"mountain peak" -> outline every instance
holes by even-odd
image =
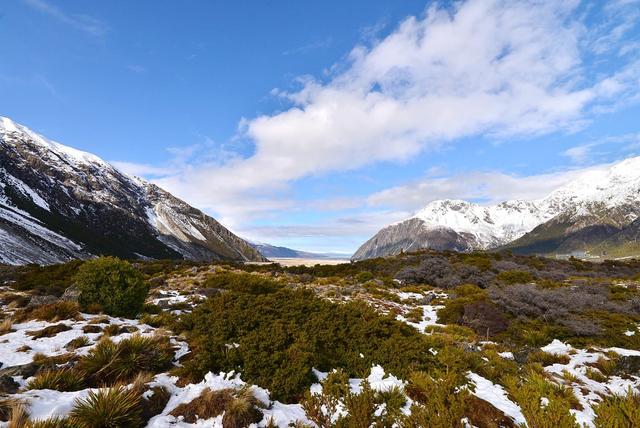
[[[223,259],[240,261],[249,260],[264,261],[264,257],[246,242],[229,231],[217,221],[156,186],[139,179],[132,179],[95,155],[54,142],[3,116],[0,121],[0,263],[54,263],[76,258],[86,258],[94,255],[107,254],[128,258],[183,258],[195,260]]]
[[[529,248],[529,241],[536,241],[554,235],[553,242],[534,248],[547,250],[557,248],[562,252],[589,247],[586,243],[606,238],[610,234],[621,230],[640,217],[640,157],[632,157],[605,167],[591,168],[569,183],[557,189],[544,198],[532,201],[520,200],[510,200],[491,205],[482,205],[462,200],[448,199],[432,201],[407,220],[395,223],[385,228],[360,247],[354,255],[356,259],[380,256],[419,248],[452,249],[461,251],[493,249],[516,242],[525,244]],[[539,233],[536,239],[523,238],[539,226],[549,222],[550,231]],[[574,235],[580,231],[581,235],[563,247],[557,242],[566,242],[565,236]]]

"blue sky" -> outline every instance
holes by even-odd
[[[604,164],[640,153],[640,2],[636,0],[589,1],[515,0],[471,0],[457,3],[413,1],[296,2],[292,1],[222,2],[10,0],[0,3],[0,113],[56,141],[100,155],[127,172],[151,179],[194,205],[200,207],[246,238],[307,250],[352,252],[382,226],[406,217],[433,199],[458,198],[488,203],[508,198],[537,198],[571,179],[582,169]]]

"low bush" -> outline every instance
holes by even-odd
[[[570,362],[570,358],[568,355],[560,354],[556,354],[545,352],[541,350],[538,350],[533,352],[528,355],[528,362],[533,363],[538,363],[545,367],[555,364],[560,364],[565,365]]]
[[[620,428],[640,427],[640,395],[635,391],[629,389],[625,395],[614,395],[604,397],[600,403],[593,407],[596,416],[594,421],[596,428],[607,428],[611,427]]]
[[[406,390],[407,394],[414,402],[409,416],[404,416],[401,423],[403,427],[461,428],[465,426],[463,419],[465,415],[467,400],[470,394],[468,390],[460,388],[460,378],[452,373],[436,373],[432,374],[417,372],[410,377]]]
[[[401,408],[406,404],[406,398],[402,390],[395,388],[383,391],[374,391],[366,380],[362,382],[358,392],[354,392],[350,389],[348,376],[342,371],[332,371],[321,383],[322,389],[321,393],[315,393],[307,392],[301,403],[307,417],[318,426],[325,428],[340,427],[352,427],[361,428],[393,426],[402,416]]]
[[[234,291],[239,293],[258,294],[265,294],[272,293],[278,290],[281,286],[276,282],[271,279],[258,274],[224,272],[213,275],[205,281],[204,287],[209,288],[214,288]]]
[[[509,271],[502,271],[497,274],[496,279],[499,281],[510,285],[515,284],[525,284],[530,283],[534,281],[534,277],[530,272],[526,271],[514,270]]]
[[[505,386],[509,393],[520,406],[523,414],[529,426],[539,428],[573,427],[578,428],[574,415],[570,413],[571,408],[581,409],[580,405],[572,390],[563,386],[549,382],[539,370],[529,369],[522,380],[511,377],[505,380]]]
[[[134,317],[141,311],[148,292],[148,288],[143,279],[143,275],[129,263],[113,257],[103,257],[86,262],[79,268],[74,280],[80,291],[79,302],[83,310],[90,310],[92,306],[99,305],[105,313],[115,316]]]
[[[273,293],[257,294],[230,292],[211,298],[182,317],[182,323],[194,350],[192,359],[185,363],[184,374],[197,381],[208,371],[218,372],[240,369],[244,380],[268,388],[277,400],[290,401],[300,397],[315,380],[310,369],[329,370],[342,367],[347,374],[354,377],[369,370],[373,363],[379,364],[400,377],[415,368],[427,369],[435,360],[426,342],[436,340],[419,334],[415,329],[388,316],[381,316],[364,303],[350,303],[339,305],[317,298],[311,291],[281,289]],[[239,343],[238,347],[228,347],[232,343]]]

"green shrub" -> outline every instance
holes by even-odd
[[[596,416],[594,422],[597,428],[630,428],[640,426],[640,396],[630,388],[626,395],[616,395],[604,397],[602,401],[597,405],[593,407]]]
[[[321,383],[323,391],[319,394],[314,394],[307,392],[301,404],[308,419],[320,427],[361,428],[393,426],[401,417],[401,409],[406,403],[406,398],[401,389],[395,387],[387,391],[374,391],[366,380],[361,383],[359,392],[355,393],[351,391],[348,378],[343,371],[332,371]],[[347,414],[342,416],[337,412],[342,406]],[[375,412],[379,408],[384,408],[384,412]]]
[[[496,279],[507,284],[526,284],[534,281],[534,277],[530,272],[524,271],[514,270],[509,271],[503,271],[499,273],[496,277]]]
[[[359,273],[358,274],[356,277],[357,281],[361,283],[363,283],[372,280],[374,277],[372,273],[368,271],[364,271]]]
[[[408,396],[415,402],[411,407],[411,415],[403,417],[402,426],[407,427],[414,427],[451,428],[464,426],[462,420],[465,413],[465,405],[470,393],[465,389],[460,389],[460,379],[452,373],[436,373],[432,375],[422,372],[415,372],[410,378],[406,390]]]
[[[388,316],[381,316],[364,303],[335,304],[318,298],[311,291],[282,289],[273,293],[257,294],[230,292],[209,299],[189,314],[182,315],[182,324],[194,350],[192,359],[185,363],[185,374],[197,381],[206,373],[241,369],[243,379],[269,389],[275,398],[282,401],[290,401],[301,397],[315,379],[311,371],[312,367],[327,371],[340,367],[350,376],[356,377],[369,370],[374,362],[400,377],[414,368],[427,369],[435,362],[435,357],[429,351],[429,342],[437,339],[421,335],[415,329]],[[240,347],[228,347],[233,343],[238,343]]]
[[[258,274],[223,272],[214,275],[206,280],[204,286],[208,288],[215,288],[236,291],[234,292],[253,294],[266,294],[275,292],[280,288],[279,284],[273,280]]]
[[[580,404],[570,388],[549,382],[544,376],[536,370],[529,370],[525,378],[521,380],[511,377],[505,380],[505,385],[509,393],[521,407],[524,416],[529,426],[537,428],[578,427],[574,415],[569,412],[573,408],[580,408]],[[547,400],[544,406],[543,400]]]
[[[137,390],[122,386],[118,387],[101,389],[97,392],[90,391],[87,397],[84,399],[77,400],[70,414],[70,417],[75,425],[80,428],[104,428],[127,427],[135,428],[142,426],[141,414],[140,397]]]
[[[148,290],[141,273],[131,266],[131,264],[113,257],[103,257],[84,263],[79,269],[74,281],[81,291],[79,298],[79,302],[84,311],[95,305],[100,305],[106,314],[116,316],[135,317],[142,309]]]
[[[85,388],[85,374],[79,371],[71,369],[59,369],[40,372],[31,380],[29,382],[27,386],[28,389],[47,389],[61,391],[77,391]]]

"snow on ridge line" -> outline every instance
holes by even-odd
[[[458,233],[468,233],[474,235],[484,249],[507,243],[519,238],[550,219],[574,206],[577,214],[589,212],[588,207],[601,203],[610,208],[626,204],[640,204],[640,156],[630,158],[602,167],[594,167],[585,171],[572,181],[558,188],[543,198],[535,200],[508,200],[492,205],[483,205],[462,200],[450,199],[436,200],[429,203],[408,219],[391,224],[390,227],[411,219],[418,219],[424,222],[426,228],[447,228]]]
[[[18,124],[9,118],[5,117],[0,117],[0,134],[9,133],[18,133],[27,136],[33,141],[44,147],[54,153],[64,158],[85,164],[98,164],[104,167],[114,168],[110,164],[94,154],[76,149],[59,143],[49,139],[35,132],[23,125]]]

